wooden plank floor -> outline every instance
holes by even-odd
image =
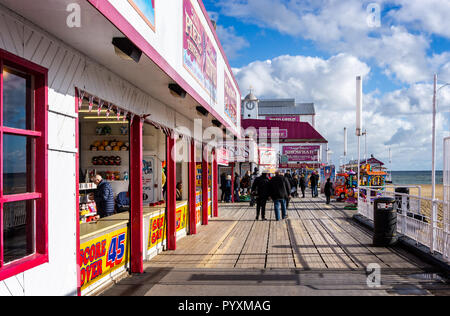
[[[255,207],[249,207],[248,203],[243,204],[221,204],[219,210],[220,217],[211,219],[209,225],[199,227],[198,234],[186,237],[177,242],[177,250],[164,252],[145,264],[146,267],[220,269],[284,269],[319,270],[345,270],[350,271],[365,270],[369,264],[374,263],[385,269],[396,269],[417,270],[431,268],[415,257],[398,248],[381,248],[372,246],[371,232],[355,223],[351,217],[355,211],[344,211],[341,204],[326,205],[321,198],[292,199],[288,213],[288,219],[280,221],[275,220],[272,201],[267,203],[267,221],[255,221]]]

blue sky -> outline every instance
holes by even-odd
[[[368,131],[369,152],[386,161],[390,146],[393,154],[393,170],[426,170],[431,168],[431,121],[432,81],[434,72],[442,82],[450,82],[450,0],[239,0],[205,0],[204,4],[211,16],[218,24],[217,32],[228,57],[243,95],[251,85],[259,98],[293,97],[299,102],[314,102],[316,107],[318,131],[329,140],[334,162],[338,163],[342,155],[343,128],[354,129],[355,77],[362,74],[364,81],[364,124]],[[442,138],[449,136],[450,88],[440,90],[437,124],[438,146],[438,166],[442,165]],[[349,139],[350,155],[356,157],[356,136]]]

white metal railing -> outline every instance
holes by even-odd
[[[17,203],[4,204],[3,221],[5,231],[6,230],[22,226],[26,224],[26,202],[15,202]]]
[[[444,139],[443,153],[444,152],[443,158],[444,162],[443,174],[444,202],[444,231],[449,232],[450,230],[450,136]],[[450,251],[448,245],[448,239],[446,246],[447,246],[445,256],[448,261],[450,261]],[[445,238],[449,238],[448,233]]]
[[[445,213],[449,208],[449,203],[444,201],[434,200],[421,196],[420,186],[388,186],[383,188],[379,187],[360,187],[362,193],[358,198],[358,213],[363,216],[374,221],[374,200],[379,196],[396,198],[396,203],[398,215],[397,220],[397,232],[412,239],[421,244],[429,248],[431,252],[439,252],[448,262],[450,255],[450,246],[449,225],[445,223],[446,217]],[[419,188],[419,196],[403,193],[394,192],[399,188]]]

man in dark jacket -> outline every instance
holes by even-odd
[[[330,204],[330,202],[332,194],[333,189],[333,185],[330,178],[328,178],[326,183],[325,185],[324,192],[326,196],[326,204]]]
[[[305,197],[306,181],[304,173],[303,175],[302,173],[299,183],[302,193],[302,198],[306,198]]]
[[[239,193],[240,189],[240,181],[241,183],[240,177],[238,173],[235,173],[234,180],[233,188],[234,190],[233,195],[234,193],[234,203],[239,202],[240,197]]]
[[[317,197],[317,178],[315,172],[313,172],[310,177],[310,181],[312,194],[312,197]]]
[[[261,176],[256,178],[252,186],[252,195],[256,196],[256,204],[257,202],[256,211],[257,211],[256,216],[256,220],[259,220],[260,213],[263,221],[267,220],[266,219],[265,214],[266,207],[266,203],[269,198],[269,180],[266,173],[263,173]]]
[[[290,197],[291,192],[292,184],[291,182],[292,178],[289,172],[287,172],[285,176],[284,174],[285,186],[286,190],[288,195],[286,199],[286,211],[289,207],[289,203],[291,198]]]
[[[225,201],[226,191],[225,189],[226,181],[227,176],[225,172],[223,172],[220,177],[220,182],[221,188],[220,186],[221,192],[221,200],[222,202]]]
[[[286,185],[286,178],[277,171],[275,177],[272,178],[269,183],[270,193],[271,198],[274,202],[274,206],[276,219],[278,222],[280,219],[280,206],[281,204],[282,218],[283,219],[287,218],[286,207],[286,200],[289,196],[288,192]]]
[[[114,215],[114,208],[115,204],[114,199],[114,194],[111,185],[99,175],[96,175],[92,180],[93,183],[97,185],[97,189],[94,193],[94,199],[96,203],[98,215],[102,218],[108,217]]]

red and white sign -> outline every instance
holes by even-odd
[[[277,165],[278,161],[277,156],[277,152],[275,148],[269,147],[260,147],[259,150],[259,165]]]
[[[217,162],[219,166],[228,166],[229,164],[229,152],[226,148],[222,147],[217,149]]]

